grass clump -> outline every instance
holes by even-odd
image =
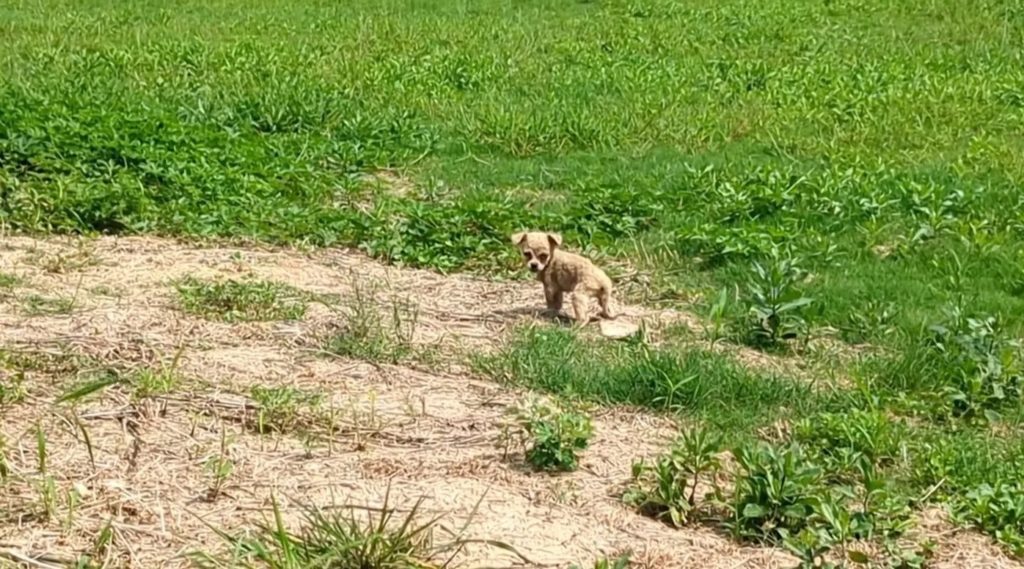
[[[19,286],[23,283],[23,279],[17,275],[5,272],[0,272],[0,291],[7,292]]]
[[[28,316],[41,316],[64,315],[69,314],[74,310],[75,304],[75,299],[63,297],[51,297],[34,294],[30,294],[21,299],[22,309],[23,313]]]
[[[385,310],[376,303],[374,292],[354,282],[351,297],[343,302],[344,325],[326,341],[325,351],[336,355],[374,362],[397,363],[414,355],[416,350],[413,342],[418,320],[418,309],[413,303],[393,297]]]
[[[421,499],[404,515],[389,505],[387,496],[384,505],[362,518],[352,510],[342,509],[323,510],[313,507],[304,508],[300,529],[292,530],[286,527],[278,502],[273,500],[273,520],[263,521],[251,535],[233,536],[219,532],[231,549],[231,555],[213,555],[201,552],[191,556],[198,566],[209,569],[227,567],[253,569],[291,569],[303,567],[333,567],[347,569],[419,569],[447,566],[437,559],[446,552],[457,548],[458,544],[438,544],[434,542],[434,530],[438,519],[420,520]]]
[[[877,467],[888,467],[898,462],[908,436],[906,427],[881,411],[852,409],[844,412],[825,412],[816,414],[796,422],[793,429],[793,439],[800,443],[822,461],[830,476],[844,477],[855,471],[864,462]]]
[[[511,409],[512,420],[503,426],[499,444],[504,447],[506,456],[511,446],[524,447],[526,461],[537,470],[566,472],[577,470],[579,459],[578,454],[587,448],[593,431],[590,417],[580,409],[565,408],[547,399],[533,398]]]
[[[323,395],[318,393],[311,393],[290,387],[276,387],[254,386],[250,392],[250,396],[258,404],[258,410],[251,426],[257,433],[268,433],[273,432],[284,433],[291,432],[300,427],[307,424],[319,411],[324,399]]]
[[[286,320],[298,320],[304,316],[307,308],[305,296],[290,286],[274,282],[250,280],[205,281],[189,277],[175,284],[180,307],[186,312],[208,319],[230,322]]]

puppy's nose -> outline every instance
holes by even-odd
[[[531,271],[536,272],[540,270],[540,268],[538,264],[534,263],[529,263],[528,267]]]

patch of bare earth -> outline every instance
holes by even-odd
[[[419,309],[414,344],[435,347],[443,354],[494,349],[505,328],[535,318],[541,294],[536,283],[503,283],[387,267],[350,252],[193,247],[158,238],[102,239],[86,243],[88,260],[66,270],[57,256],[83,246],[55,239],[8,238],[0,246],[0,270],[21,276],[24,284],[0,300],[0,348],[39,360],[23,379],[24,400],[0,407],[0,429],[9,473],[0,486],[0,565],[24,556],[44,555],[36,567],[57,566],[84,553],[95,553],[112,567],[188,567],[187,552],[224,547],[214,528],[235,533],[271,515],[272,498],[282,505],[286,521],[297,529],[302,505],[379,507],[390,487],[390,505],[406,509],[423,496],[423,515],[443,515],[441,525],[454,531],[466,526],[464,537],[496,540],[512,545],[518,553],[482,545],[469,547],[458,560],[468,567],[562,567],[627,550],[646,567],[786,567],[794,560],[781,551],[740,546],[708,529],[673,530],[623,507],[619,498],[634,459],[658,453],[675,430],[668,419],[627,409],[605,410],[595,417],[596,434],[576,473],[555,476],[533,473],[494,446],[506,407],[522,394],[469,376],[453,365],[444,371],[362,362],[319,354],[320,339],[343,319],[337,306],[313,305],[302,321],[226,324],[188,315],[177,308],[172,281],[185,277],[274,279],[307,292],[351,298],[359,286],[384,307],[389,299],[403,298]],[[324,394],[330,418],[282,432],[257,433],[258,409],[249,395],[254,386],[287,387]],[[55,400],[105,364],[128,370],[165,365],[177,355],[182,383],[169,394],[139,399],[125,386],[113,385],[72,405]],[[948,535],[939,550],[938,566],[1017,567],[986,540]],[[33,292],[71,300],[67,313],[28,315],[19,299]],[[621,306],[626,318],[665,321],[677,316]],[[112,540],[109,548],[96,548],[96,540],[109,525]],[[217,463],[231,465],[230,474],[217,478]]]

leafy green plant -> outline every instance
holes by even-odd
[[[578,454],[587,448],[593,429],[589,416],[579,409],[564,408],[549,400],[541,398],[532,398],[510,409],[511,421],[503,425],[499,443],[508,452],[512,446],[524,447],[526,461],[538,470],[553,471],[573,471],[578,467]]]
[[[766,264],[754,262],[747,284],[749,297],[748,325],[744,332],[744,340],[754,346],[772,347],[784,340],[794,339],[806,332],[806,323],[802,316],[802,309],[813,302],[811,298],[800,295],[797,286],[806,273],[799,268],[797,259],[785,257],[775,249]]]
[[[735,487],[729,507],[730,515],[727,525],[736,537],[777,543],[789,535],[796,535],[809,526],[820,499],[823,482],[823,470],[807,458],[799,444],[776,446],[759,443],[741,446],[735,454],[739,471],[736,476]]]
[[[1024,366],[1021,359],[1021,348],[1018,342],[1008,339],[999,332],[996,319],[992,317],[980,318],[966,318],[960,309],[954,307],[946,324],[930,327],[933,333],[930,348],[934,356],[942,361],[949,376],[945,378],[940,392],[948,402],[950,413],[955,417],[993,421],[998,420],[1000,410],[1007,407],[1019,405],[1024,391]]]
[[[668,451],[657,458],[653,464],[648,464],[641,460],[632,465],[633,483],[624,496],[625,501],[638,509],[642,513],[681,528],[690,521],[691,515],[698,506],[696,493],[700,482],[716,487],[715,476],[721,467],[717,454],[722,450],[721,438],[702,429],[691,429],[684,432]]]
[[[175,284],[181,308],[186,312],[210,319],[229,322],[248,321],[297,320],[304,316],[307,308],[305,295],[289,286],[283,284],[265,281],[245,280],[205,281],[188,277]]]
[[[1024,555],[1024,485],[1019,481],[1007,481],[994,484],[982,484],[972,489],[958,499],[954,499],[952,507],[954,518],[961,522],[975,527],[992,536],[1017,556]]]

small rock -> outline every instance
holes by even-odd
[[[635,335],[639,330],[639,326],[633,323],[622,320],[602,320],[600,323],[600,332],[604,337],[612,339],[624,339]]]

